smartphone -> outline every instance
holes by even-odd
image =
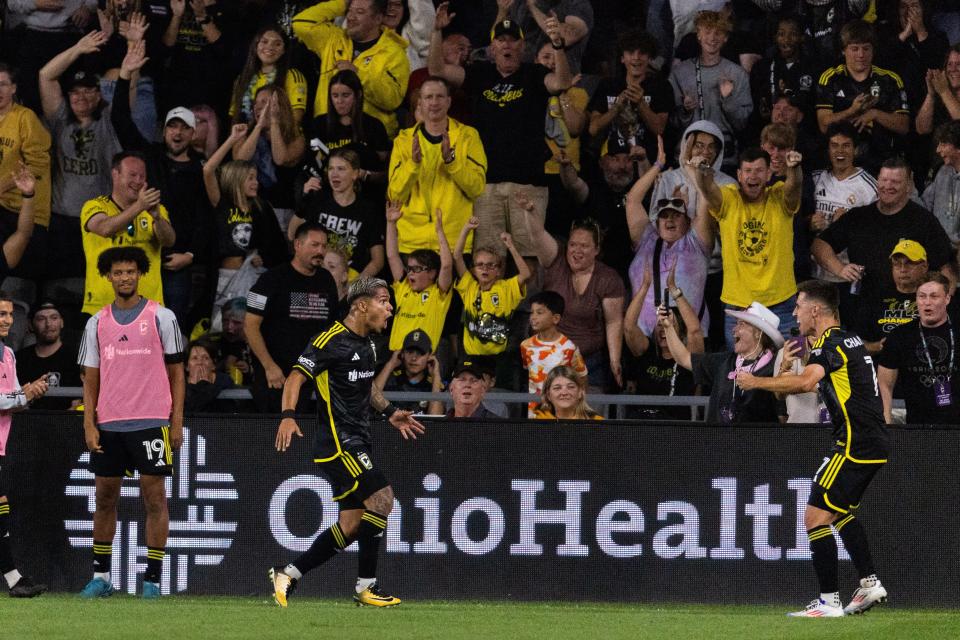
[[[797,358],[802,358],[806,355],[807,349],[807,341],[805,336],[800,335],[798,328],[795,327],[790,330],[790,337],[787,341],[794,344],[796,348],[800,348],[797,354]]]

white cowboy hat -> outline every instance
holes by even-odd
[[[759,329],[765,334],[770,337],[778,348],[783,346],[784,342],[784,338],[778,329],[780,321],[779,317],[763,305],[758,302],[753,302],[748,308],[742,311],[726,310],[725,313],[730,316],[744,321]]]

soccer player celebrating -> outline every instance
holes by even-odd
[[[887,593],[876,576],[864,528],[852,512],[873,477],[885,462],[888,452],[888,435],[872,359],[858,336],[839,327],[837,290],[832,283],[810,280],[800,284],[794,312],[802,335],[816,338],[808,363],[799,375],[784,375],[774,378],[759,378],[745,372],[738,373],[736,381],[744,389],[759,388],[778,393],[804,393],[819,390],[831,418],[835,445],[813,477],[813,485],[804,516],[814,567],[820,583],[820,595],[803,610],[788,615],[800,617],[833,617],[862,613],[886,599]],[[838,551],[833,531],[839,534],[860,576],[860,584],[848,606],[842,609],[838,589]]]
[[[95,479],[96,507],[93,532],[94,575],[80,593],[83,598],[108,597],[115,591],[110,581],[112,545],[116,530],[117,506],[124,475],[137,469],[146,512],[147,563],[142,594],[149,600],[160,596],[160,578],[169,526],[164,480],[173,473],[173,450],[180,447],[183,437],[184,374],[182,336],[173,312],[138,294],[138,283],[150,266],[146,253],[139,247],[121,246],[107,249],[98,256],[97,269],[113,288],[115,301],[101,309],[87,323],[79,354],[79,363],[84,369],[84,434]]]
[[[424,432],[424,427],[411,416],[412,412],[399,409],[385,399],[373,382],[376,358],[370,334],[383,332],[392,313],[388,284],[381,279],[361,278],[351,284],[347,296],[348,313],[342,323],[336,321],[330,329],[316,336],[303,352],[284,384],[282,417],[276,437],[276,447],[281,453],[289,448],[293,435],[303,435],[295,419],[295,408],[302,384],[309,380],[316,384],[318,393],[318,427],[314,441],[313,459],[333,485],[335,498],[340,504],[339,520],[320,535],[306,552],[286,567],[273,567],[269,572],[277,605],[287,607],[288,598],[303,574],[319,566],[358,539],[360,548],[360,571],[355,599],[358,604],[385,607],[401,604],[399,599],[381,592],[376,583],[377,550],[393,506],[393,491],[384,475],[371,459],[368,406],[381,413],[406,440]]]
[[[2,470],[4,462],[6,445],[12,422],[12,412],[26,407],[28,403],[45,394],[48,389],[46,375],[21,387],[16,376],[16,362],[13,351],[7,346],[0,343],[0,406],[0,571],[7,584],[10,596],[26,598],[38,596],[48,589],[46,585],[36,584],[26,576],[22,576],[16,568],[10,550],[9,522],[10,508],[3,482]],[[7,337],[14,320],[14,307],[12,298],[0,292],[0,340]]]

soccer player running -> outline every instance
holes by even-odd
[[[110,581],[113,541],[116,530],[118,501],[124,476],[136,470],[140,472],[140,490],[145,504],[147,559],[142,594],[145,599],[160,597],[160,578],[169,526],[164,478],[173,474],[173,450],[180,448],[183,437],[183,408],[185,392],[182,337],[174,312],[137,294],[139,281],[150,267],[146,253],[138,247],[120,246],[104,250],[97,259],[98,272],[112,284],[115,301],[101,309],[87,323],[79,354],[79,363],[84,369],[84,434],[95,479],[96,506],[93,533],[94,576],[79,594],[85,598],[108,597],[115,591]]]
[[[388,284],[380,278],[360,278],[350,285],[347,296],[348,313],[343,322],[336,322],[326,331],[316,336],[298,359],[284,385],[281,420],[276,437],[276,449],[281,452],[289,449],[293,435],[304,436],[295,419],[295,408],[302,384],[310,380],[316,385],[318,393],[318,427],[314,441],[313,459],[331,482],[340,510],[338,521],[320,535],[306,552],[286,567],[273,567],[269,572],[276,604],[287,608],[288,598],[304,574],[324,563],[358,539],[360,548],[359,575],[355,599],[358,604],[386,607],[400,604],[400,599],[381,592],[376,583],[377,553],[393,505],[394,495],[388,481],[372,460],[369,430],[369,407],[382,414],[406,440],[424,432],[424,427],[412,417],[412,412],[399,409],[387,401],[373,384],[376,356],[370,334],[383,332],[392,313]]]
[[[820,595],[803,610],[788,615],[799,617],[839,617],[845,614],[859,614],[886,600],[887,592],[876,576],[865,530],[853,513],[872,478],[887,460],[888,438],[874,364],[860,337],[839,327],[837,290],[832,283],[810,280],[800,284],[794,312],[802,335],[816,338],[808,363],[800,375],[785,375],[774,378],[762,378],[743,372],[737,375],[736,383],[744,389],[758,388],[779,393],[806,393],[819,389],[833,424],[834,447],[813,476],[813,485],[804,516],[814,567],[820,583]],[[860,584],[848,605],[842,609],[838,589],[838,549],[833,533],[834,529],[839,534],[860,576]],[[792,350],[789,357],[796,357],[796,351]]]

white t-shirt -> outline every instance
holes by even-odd
[[[818,170],[813,173],[815,211],[825,214],[829,223],[833,223],[833,217],[838,207],[848,211],[855,207],[867,206],[877,200],[877,183],[874,177],[862,168],[842,180],[838,180],[829,170]],[[834,282],[844,281],[815,263],[813,276],[818,279]],[[849,262],[846,249],[837,256],[845,264]]]

